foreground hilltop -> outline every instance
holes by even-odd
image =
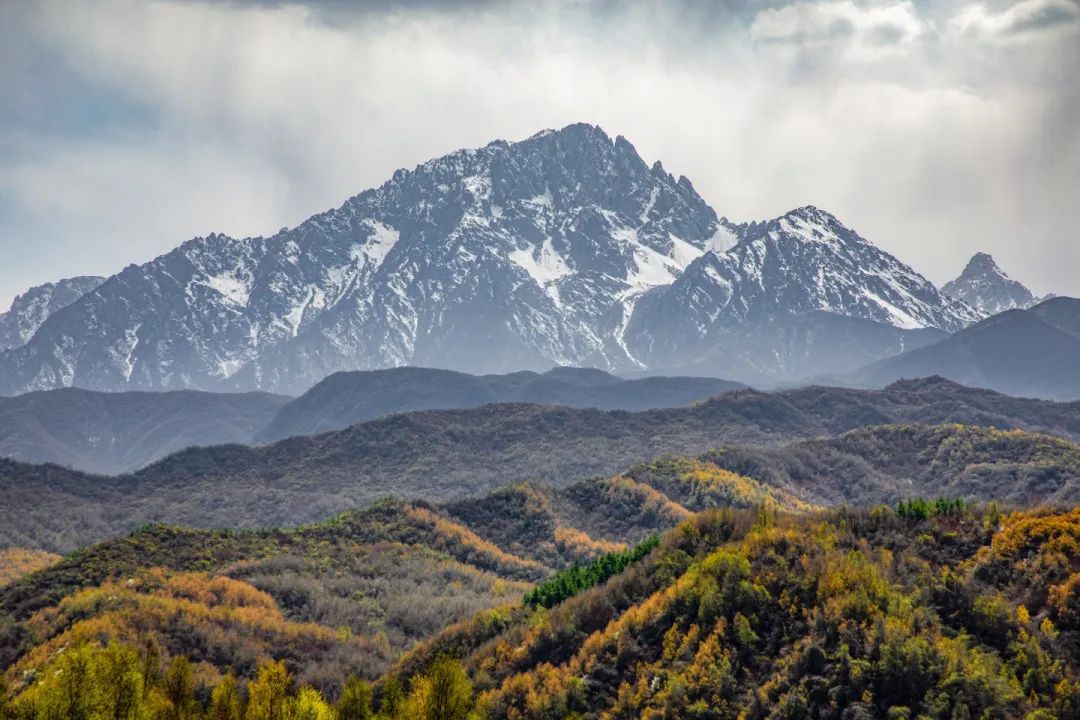
[[[801,517],[718,513],[697,516],[670,533],[651,555],[607,583],[574,596],[549,613],[518,612],[507,628],[489,629],[480,621],[452,629],[400,664],[393,673],[407,678],[432,666],[434,656],[448,652],[461,659],[475,683],[477,705],[488,718],[609,717],[820,718],[1074,718],[1080,703],[1080,660],[1075,645],[1080,627],[1075,609],[1078,577],[1061,557],[1080,537],[1080,511],[1002,514],[994,508],[978,510],[943,502],[869,511],[839,511]]]
[[[370,530],[408,533],[379,551],[398,574],[424,573],[416,554],[453,564],[447,553],[467,553],[507,574],[528,577],[535,567],[474,540],[451,542],[434,556],[424,546],[455,524],[411,523],[387,506],[292,535],[183,533],[151,529],[71,558],[0,593],[0,609],[9,614],[4,663],[12,700],[22,713],[56,708],[67,717],[91,702],[110,709],[123,698],[129,707],[220,717],[221,703],[259,707],[268,692],[280,706],[327,716],[333,702],[369,717],[374,708],[386,719],[430,717],[430,706],[452,703],[458,717],[515,718],[591,717],[828,718],[1070,718],[1080,707],[1080,622],[1075,611],[1079,582],[1069,560],[1080,537],[1080,511],[1071,509],[1002,513],[1001,508],[945,500],[904,502],[892,509],[783,512],[766,503],[749,510],[714,509],[685,518],[660,540],[604,555],[584,569],[556,574],[525,599],[505,597],[530,583],[487,576],[494,595],[484,596],[485,575],[458,565],[423,574],[426,590],[387,603],[378,586],[337,557],[343,539],[362,542]],[[436,624],[449,616],[439,602],[441,582],[477,598],[480,605],[503,602],[433,634],[387,668],[387,642],[304,619],[342,617],[346,609],[388,610],[394,627],[430,602]],[[140,570],[131,560],[160,558],[202,559],[204,571]],[[40,593],[74,581],[92,584],[56,600]],[[122,582],[91,579],[80,572],[107,573],[110,561]],[[291,542],[294,550],[321,548],[307,560],[281,553]],[[310,602],[311,593],[341,592],[339,601]],[[357,558],[369,561],[373,545],[362,545]],[[129,693],[128,678],[145,692]],[[345,600],[346,586],[362,589]],[[373,687],[349,675],[375,679]]]

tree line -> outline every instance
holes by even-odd
[[[407,693],[398,678],[389,675],[381,684],[378,700],[371,684],[356,676],[349,678],[336,702],[329,702],[315,687],[297,685],[283,661],[263,662],[253,679],[245,683],[230,671],[215,684],[208,686],[198,680],[199,667],[181,654],[162,664],[159,650],[152,641],[140,649],[113,641],[104,646],[89,641],[64,650],[60,658],[13,700],[0,683],[0,720],[406,720],[468,720],[477,716],[472,685],[461,663],[448,657],[438,657],[425,672],[412,677]]]

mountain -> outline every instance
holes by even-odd
[[[744,386],[712,378],[653,377],[628,381],[597,370],[559,368],[540,374],[525,371],[502,376],[473,376],[451,371],[405,367],[386,370],[333,374],[297,399],[266,393],[213,393],[200,391],[142,392],[135,391],[108,393],[71,388],[32,392],[11,398],[0,398],[0,455],[27,463],[53,463],[89,473],[112,474],[132,472],[183,448],[231,443],[249,444],[340,429],[389,414],[415,410],[465,408],[497,402],[527,402],[607,409],[639,410],[683,406]]]
[[[89,276],[80,276],[34,287],[15,298],[9,311],[0,315],[0,351],[22,346],[35,334],[38,329],[51,315],[73,303],[85,294],[99,286],[105,279],[101,277]]]
[[[979,252],[973,256],[958,277],[942,286],[942,293],[968,304],[985,318],[1011,309],[1026,309],[1036,304],[1039,300],[1025,286],[1009,277],[997,264],[989,254]]]
[[[679,364],[670,368],[670,372],[685,375],[707,375],[738,378],[749,385],[767,388],[789,383],[799,383],[822,377],[835,377],[835,373],[855,370],[878,360],[932,344],[947,337],[948,333],[935,328],[903,329],[883,323],[821,311],[814,311],[803,314],[777,314],[717,332],[712,340],[700,344],[699,351],[667,352],[671,345],[661,344],[665,357],[658,362]]]
[[[864,386],[882,386],[901,378],[939,375],[966,385],[990,388],[1012,395],[1067,400],[1080,398],[1080,365],[1075,361],[1080,355],[1080,300],[1058,296],[1027,310],[1009,310],[982,321],[935,344],[874,363],[845,377],[846,382]]]
[[[269,442],[297,435],[309,435],[343,428],[387,415],[417,410],[467,408],[492,403],[538,403],[571,407],[628,410],[680,407],[745,386],[712,378],[674,377],[652,377],[634,380],[624,380],[602,371],[572,368],[558,368],[542,373],[523,371],[506,375],[475,376],[449,370],[403,367],[385,370],[344,372],[331,375],[298,398],[283,406],[268,425],[256,435],[259,442]]]
[[[631,465],[667,455],[694,456],[722,447],[774,445],[877,425],[962,423],[1007,429],[1020,428],[1080,440],[1080,404],[1021,400],[934,379],[900,383],[881,391],[810,388],[779,393],[738,390],[685,408],[630,412],[512,404],[489,405],[474,409],[427,411],[396,415],[311,437],[294,437],[261,447],[232,445],[184,450],[131,474],[107,477],[93,476],[52,465],[32,465],[0,459],[0,545],[66,552],[78,546],[152,522],[218,527],[290,526],[310,522],[387,497],[448,501],[473,496],[509,484],[528,481],[562,487],[583,478],[616,473]],[[908,477],[890,477],[893,489],[912,482]]]
[[[129,266],[44,323],[25,345],[0,354],[0,394],[75,385],[95,390],[263,390],[296,395],[333,372],[416,365],[484,374],[574,365],[620,372],[688,367],[725,349],[732,328],[820,311],[875,323],[856,362],[864,363],[918,342],[915,329],[953,331],[976,318],[970,307],[939,294],[927,281],[820,210],[805,207],[767,223],[738,225],[717,216],[685,177],[674,178],[658,163],[648,166],[624,137],[612,139],[596,126],[578,124],[513,143],[501,141],[431,160],[273,237],[236,239],[218,234],[194,239],[142,266]],[[827,321],[812,335],[792,334],[778,361],[771,347],[737,363],[739,379],[788,379],[805,375],[798,363],[803,354],[816,357],[814,368],[836,361],[829,332],[840,321]],[[858,323],[842,327],[843,343],[863,337]]]
[[[674,283],[649,291],[641,300],[626,330],[626,342],[643,364],[652,367],[690,367],[702,370],[715,368],[736,379],[753,381],[753,377],[792,379],[808,375],[825,366],[854,368],[868,354],[923,344],[979,319],[966,304],[941,294],[928,280],[840,223],[833,215],[813,207],[803,207],[767,222],[739,226],[736,245],[724,252],[709,252],[694,260]],[[848,340],[845,346],[865,348],[853,354],[831,350],[837,335]],[[819,359],[804,367],[801,356],[816,354]]]
[[[613,368],[631,365],[617,335],[638,296],[652,286],[670,282],[690,261],[727,236],[723,226],[687,180],[645,164],[629,142],[587,125],[575,125],[516,143],[498,141],[477,150],[462,150],[394,175],[386,184],[269,238],[234,239],[220,234],[195,239],[145,265],[128,267],[85,298],[76,311],[45,323],[28,345],[0,357],[0,373],[8,393],[73,384],[94,389],[256,388],[300,392],[334,371],[422,364],[484,373],[575,364]]]
[[[209,393],[193,391],[104,393],[71,388],[34,392],[12,398],[0,398],[0,456],[36,463],[53,463],[93,473],[114,474],[133,471],[165,456],[188,447],[250,442],[256,431],[270,422],[290,398],[263,393]]]

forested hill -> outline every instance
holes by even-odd
[[[490,606],[518,602],[531,585],[557,570],[596,559],[673,527],[697,511],[718,507],[749,508],[763,504],[797,511],[811,508],[784,491],[769,488],[704,461],[675,459],[636,467],[632,474],[587,480],[559,489],[520,483],[483,497],[441,506],[420,502],[385,501],[295,530],[223,531],[149,525],[123,537],[84,548],[62,559],[27,562],[28,552],[11,556],[11,565],[28,571],[47,563],[49,567],[0,589],[0,669],[7,668],[9,684],[24,684],[25,670],[40,669],[57,650],[93,637],[129,642],[153,640],[168,655],[183,654],[213,667],[217,678],[229,667],[250,676],[263,657],[283,659],[323,690],[336,690],[351,671],[373,678],[413,644]]]
[[[564,485],[586,477],[616,473],[633,464],[665,455],[693,456],[722,447],[775,444],[797,438],[814,438],[885,423],[953,423],[1034,430],[1075,438],[1080,434],[1080,404],[1020,399],[931,379],[898,383],[882,391],[811,388],[779,393],[735,391],[686,408],[633,413],[525,405],[492,405],[473,409],[402,414],[311,437],[292,438],[263,447],[229,446],[190,449],[171,456],[132,475],[97,478],[54,466],[34,466],[0,460],[0,544],[65,551],[153,520],[206,527],[250,527],[301,524],[364,505],[386,495],[439,501],[475,496],[493,488],[529,480]]]
[[[495,550],[434,508],[386,505],[294,533],[221,533],[151,528],[69,558],[1,592],[8,698],[21,717],[73,717],[94,707],[190,718],[260,718],[268,694],[287,717],[342,718],[516,718],[855,718],[982,718],[1073,719],[1080,708],[1080,574],[1074,573],[1080,536],[1080,509],[1004,512],[995,504],[975,506],[951,499],[856,510],[813,510],[792,515],[767,502],[747,510],[716,509],[688,516],[666,535],[543,584],[544,604],[520,593],[543,563]],[[396,661],[407,628],[426,639]],[[504,496],[488,513],[512,506]],[[437,626],[456,616],[464,619],[440,631]],[[431,714],[449,703],[452,715]]]
[[[1054,719],[1075,718],[1080,710],[1080,574],[1075,573],[1080,527],[1080,510],[1024,512],[1003,516],[995,506],[976,508],[946,503],[803,515],[713,512],[695,516],[670,533],[650,555],[607,582],[574,595],[550,611],[522,609],[496,628],[482,618],[450,629],[399,663],[382,686],[429,673],[451,656],[472,680],[470,701],[488,718],[801,718]]]

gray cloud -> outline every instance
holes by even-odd
[[[688,177],[719,212],[737,218],[764,218],[805,203],[820,204],[939,282],[958,272],[971,252],[986,249],[1035,290],[1080,294],[1080,248],[1072,206],[1080,188],[1076,69],[1080,55],[1068,21],[1048,21],[1061,0],[1026,0],[1007,7],[875,0],[676,2],[423,3],[251,2],[216,3],[115,0],[93,4],[49,0],[38,4],[0,4],[0,93],[15,100],[0,107],[0,306],[30,283],[78,273],[107,273],[166,251],[189,237],[217,230],[239,235],[271,233],[388,178],[394,170],[464,146],[527,136],[541,128],[588,120],[630,138],[646,158]]]
[[[972,5],[955,17],[953,24],[954,29],[968,36],[1007,41],[1029,39],[1040,34],[1059,32],[1074,34],[1080,29],[1080,8],[1074,0],[1023,0],[998,12],[993,12],[981,4]]]

